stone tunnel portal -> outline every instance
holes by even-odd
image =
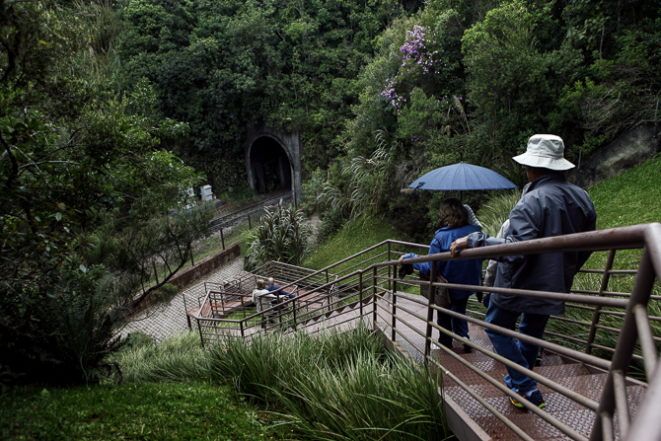
[[[250,151],[250,161],[252,174],[254,178],[254,189],[261,194],[276,190],[286,189],[290,190],[292,181],[292,168],[287,154],[278,141],[268,136],[262,136],[255,140]]]

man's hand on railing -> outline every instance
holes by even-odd
[[[456,240],[451,244],[450,251],[452,257],[457,257],[462,249],[464,248],[468,248],[467,236]]]

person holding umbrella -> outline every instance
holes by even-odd
[[[451,198],[443,201],[439,211],[438,218],[440,229],[436,231],[429,249],[429,254],[434,254],[450,250],[451,244],[457,239],[472,233],[481,231],[479,227],[469,224],[467,210],[458,199]],[[482,259],[467,259],[444,262],[437,262],[438,273],[443,279],[451,283],[474,285],[481,285]],[[462,337],[468,338],[468,323],[464,320],[455,318],[438,311],[437,320],[438,325]],[[448,289],[450,305],[438,305],[448,308],[457,313],[465,314],[468,298],[475,292],[457,289]],[[428,262],[418,264],[412,264],[413,268],[418,270],[423,277],[429,277],[432,265]],[[448,348],[452,348],[452,337],[441,332],[439,342]],[[404,259],[418,257],[414,254],[406,254],[400,257],[400,265]],[[464,345],[465,352],[471,352],[470,346]]]

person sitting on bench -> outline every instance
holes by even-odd
[[[295,298],[295,295],[281,289],[279,286],[276,285],[274,280],[271,276],[268,280],[269,287],[267,285],[266,289],[276,295],[278,299],[274,299],[271,303],[274,306],[281,302],[281,297],[288,299]]]

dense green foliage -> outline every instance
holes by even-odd
[[[269,1],[265,2],[235,0],[220,2],[207,0],[201,1],[122,0],[119,4],[125,28],[119,52],[123,60],[122,84],[127,87],[145,76],[156,85],[160,114],[190,123],[191,141],[179,149],[206,170],[218,189],[240,186],[245,179],[245,167],[243,159],[243,139],[247,126],[262,123],[287,131],[299,130],[304,146],[304,167],[312,169],[318,165],[327,166],[329,158],[336,156],[340,147],[335,138],[345,119],[350,117],[350,106],[356,102],[357,91],[355,81],[361,67],[367,63],[373,50],[372,42],[385,27],[404,12],[396,0],[375,0],[367,3],[332,0]]]
[[[229,387],[199,381],[188,383],[155,384],[151,383],[131,383],[119,385],[100,385],[67,389],[27,387],[18,389],[9,396],[3,396],[0,402],[0,437],[4,440],[90,440],[129,439],[190,440],[215,439],[249,441],[269,439],[285,439],[284,429],[271,426],[271,416],[241,402]]]
[[[124,65],[118,83],[124,89],[146,76],[156,87],[159,114],[191,123],[190,140],[177,143],[177,150],[210,174],[218,191],[245,189],[244,136],[247,127],[263,123],[286,132],[299,131],[302,143],[304,176],[312,182],[307,187],[307,208],[328,211],[324,219],[330,232],[353,215],[387,213],[394,219],[407,215],[401,226],[416,224],[418,229],[406,233],[418,239],[434,231],[434,220],[422,206],[439,204],[436,198],[413,199],[398,190],[427,170],[462,160],[494,169],[522,186],[526,179],[510,158],[524,149],[528,137],[535,133],[556,133],[566,140],[568,160],[577,161],[633,126],[653,120],[659,86],[660,2],[638,0],[616,3],[606,1],[565,3],[553,0],[433,0],[419,8],[389,0],[358,3],[329,0],[302,0],[294,2],[165,2],[158,0],[123,0],[119,5],[125,31],[118,50]],[[485,197],[480,194],[471,201],[479,205]]]
[[[115,94],[111,87],[116,57],[113,50],[117,25],[110,3],[9,2],[0,0],[0,227],[0,384],[38,380],[65,383],[98,380],[104,356],[118,345],[111,332],[121,306],[140,302],[151,289],[152,264],[155,259],[163,260],[172,270],[160,282],[161,287],[188,258],[193,241],[207,232],[209,213],[204,209],[185,215],[173,215],[171,209],[179,209],[183,190],[204,178],[160,145],[163,141],[187,135],[187,124],[155,116],[153,88],[147,80],[138,81],[126,94]]]
[[[194,241],[205,235],[209,210],[182,211],[183,190],[207,179],[199,172],[206,171],[217,192],[245,190],[244,138],[247,128],[261,123],[301,135],[307,209],[324,211],[322,233],[326,238],[352,217],[387,218],[411,239],[424,242],[435,226],[433,213],[443,195],[403,194],[399,189],[427,170],[462,160],[490,167],[521,185],[526,179],[509,158],[522,151],[530,134],[549,131],[565,138],[567,158],[575,162],[633,126],[654,120],[660,87],[661,1],[458,0],[349,2],[340,0],[254,1],[135,0],[74,2],[0,0],[0,335],[0,382],[43,375],[61,381],[89,381],[99,377],[103,355],[114,347],[110,332],[120,305],[140,302],[150,291],[159,289],[189,258]],[[297,263],[303,255],[301,241],[279,258]],[[480,194],[468,196],[475,209],[485,200]],[[152,274],[161,271],[158,285]]]
[[[660,3],[647,1],[610,2],[606,1],[574,2],[519,0],[486,1],[466,0],[435,0],[408,20],[396,23],[379,36],[374,60],[362,70],[358,82],[361,104],[354,106],[355,118],[347,122],[342,137],[346,155],[340,168],[346,174],[329,174],[329,182],[349,199],[353,192],[350,164],[359,158],[369,158],[383,147],[374,133],[379,129],[388,134],[393,149],[390,160],[399,167],[400,173],[389,173],[380,183],[384,191],[377,204],[382,212],[390,212],[398,193],[386,189],[410,183],[401,176],[419,176],[426,171],[462,160],[496,170],[521,186],[526,179],[510,158],[524,151],[528,137],[535,133],[556,133],[566,141],[566,157],[575,162],[635,125],[653,121],[659,88],[659,59],[657,51],[661,36]],[[407,205],[414,208],[418,203],[409,197]],[[427,223],[425,217],[416,219],[419,226]],[[486,197],[476,197],[475,203],[480,204]],[[353,202],[353,208],[360,207],[363,201]],[[437,197],[427,202],[438,206]]]

